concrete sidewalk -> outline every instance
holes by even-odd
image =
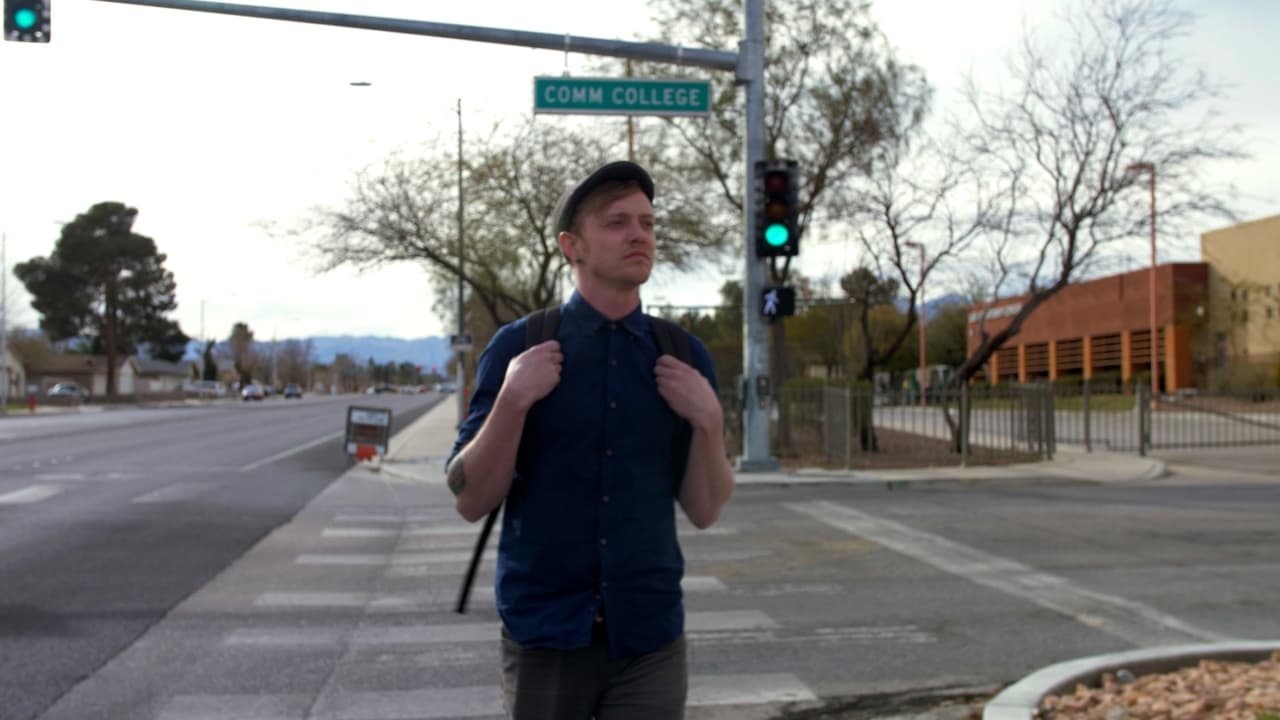
[[[1132,454],[1108,452],[1086,452],[1081,448],[1060,445],[1054,459],[1049,461],[1003,465],[944,466],[886,470],[845,470],[803,469],[791,471],[754,473],[737,473],[737,482],[743,485],[839,484],[936,485],[992,485],[1042,481],[1068,481],[1098,483],[1129,483],[1155,480],[1166,474],[1166,464],[1160,459]],[[394,437],[382,462],[369,468],[404,481],[444,485],[444,465],[455,439],[456,405],[450,402],[441,402]]]

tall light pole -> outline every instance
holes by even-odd
[[[10,381],[7,354],[7,278],[8,273],[6,256],[7,236],[0,232],[0,417],[7,414],[8,393]]]
[[[928,385],[928,379],[926,359],[925,295],[924,281],[925,277],[925,246],[921,243],[910,241],[904,241],[903,246],[918,248],[920,256],[920,271],[918,287],[919,299],[919,312],[918,316],[919,334],[919,362],[920,366],[919,373],[920,401],[921,407],[926,407],[926,400],[925,391]]]
[[[1131,163],[1127,168],[1127,172],[1132,173],[1145,172],[1149,174],[1150,206],[1150,243],[1151,265],[1149,275],[1149,308],[1150,342],[1151,400],[1153,410],[1158,407],[1159,387],[1159,349],[1156,313],[1156,298],[1157,294],[1156,275],[1157,256],[1156,251],[1156,198],[1155,194],[1156,172],[1154,164],[1150,162]]]
[[[457,333],[460,340],[465,333],[464,270],[464,203],[463,180],[463,130],[461,98],[457,102],[458,128],[458,163],[457,167],[458,201],[458,245],[457,314]],[[460,348],[455,355],[455,368],[456,382],[455,392],[457,396],[457,426],[460,427],[465,420],[466,409],[464,361],[464,353]]]

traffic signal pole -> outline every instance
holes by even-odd
[[[766,471],[778,468],[777,460],[770,454],[769,403],[771,398],[765,326],[757,305],[764,283],[766,269],[754,250],[756,213],[751,204],[754,163],[764,158],[764,0],[745,0],[744,20],[745,36],[736,52],[637,42],[360,15],[192,0],[93,0],[102,2],[201,12],[429,36],[622,58],[734,72],[737,83],[745,86],[746,102],[745,162],[743,167],[744,217],[743,253],[745,261],[743,307],[744,325],[743,454],[738,461],[739,471]]]
[[[757,306],[765,281],[765,264],[756,254],[757,213],[752,201],[745,201],[743,207],[745,237],[743,245],[745,264],[743,290],[743,352],[742,423],[743,453],[738,460],[738,470],[745,472],[760,472],[776,470],[779,462],[770,452],[769,406],[772,389],[769,385],[768,344],[764,320]],[[745,0],[745,37],[740,46],[737,81],[745,85],[746,99],[745,167],[744,198],[754,198],[753,186],[756,163],[764,158],[764,53],[763,0]]]

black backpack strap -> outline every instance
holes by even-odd
[[[675,323],[656,316],[649,316],[653,332],[661,353],[673,356],[685,363],[692,365],[692,359],[690,342],[688,334],[684,329]]]
[[[500,503],[486,518],[476,543],[471,559],[460,588],[455,611],[460,614],[466,614],[471,589],[492,529],[504,503]],[[554,338],[558,329],[560,314],[559,306],[536,310],[526,316],[525,349]]]
[[[555,338],[560,318],[560,310],[559,306],[535,310],[526,317],[525,344],[525,349]]]

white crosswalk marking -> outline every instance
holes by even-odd
[[[501,690],[496,683],[483,686],[372,691],[336,690],[324,693],[309,713],[299,705],[303,700],[295,695],[259,696],[229,695],[180,695],[173,698],[160,715],[161,720],[291,720],[307,717],[319,720],[417,720],[429,718],[500,718],[503,712]],[[773,704],[817,701],[817,696],[793,674],[787,673],[730,675],[692,675],[689,680],[688,707]]]
[[[54,496],[62,492],[62,488],[55,485],[32,485],[19,490],[0,495],[0,505],[10,505],[29,504],[39,502]]]
[[[142,504],[153,503],[176,502],[194,498],[208,491],[211,487],[206,483],[188,482],[179,482],[150,492],[136,498],[131,502]]]
[[[1042,606],[1072,617],[1085,624],[1129,641],[1141,647],[1167,642],[1172,638],[1200,641],[1221,641],[1230,639],[1217,633],[1196,627],[1152,607],[1131,600],[1078,587],[1067,578],[1038,571],[1021,563],[957,543],[945,538],[828,501],[787,504],[790,509],[938,568],[999,591],[1024,598]]]
[[[300,720],[306,717],[312,698],[304,694],[276,695],[202,695],[177,695],[169,701],[158,716],[158,720]]]

